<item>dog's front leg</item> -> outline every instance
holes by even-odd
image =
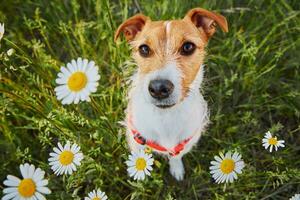
[[[173,157],[169,157],[169,160],[170,172],[172,175],[172,176],[176,178],[176,180],[180,181],[183,180],[185,171],[184,168],[184,166],[182,160],[182,155],[180,155]]]

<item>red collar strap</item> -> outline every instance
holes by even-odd
[[[146,140],[137,130],[132,128],[133,126],[132,121],[130,116],[129,118],[129,127],[133,136],[135,141],[140,144],[142,145],[146,145],[149,147],[158,151],[164,152],[168,152],[170,156],[175,156],[179,154],[184,148],[187,143],[191,140],[193,136],[191,136],[178,144],[174,147],[170,149],[168,149],[162,146],[156,142],[151,140]]]

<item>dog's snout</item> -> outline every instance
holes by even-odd
[[[173,91],[174,87],[173,83],[171,81],[162,79],[158,79],[160,80],[154,80],[150,81],[148,89],[151,96],[156,99],[163,99],[168,98]]]

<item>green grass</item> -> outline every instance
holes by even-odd
[[[0,21],[5,23],[6,32],[0,44],[0,64],[1,76],[0,89],[0,196],[2,196],[3,181],[8,173],[20,176],[18,165],[28,162],[40,167],[46,171],[52,193],[46,199],[82,199],[90,191],[97,187],[106,192],[110,199],[260,199],[287,199],[300,191],[300,51],[300,32],[299,1],[276,0],[228,1],[204,1],[192,0],[138,1],[72,0],[68,1],[54,0],[8,0],[2,2],[0,8]],[[156,166],[150,178],[142,182],[135,182],[127,176],[125,161],[128,155],[124,133],[125,129],[117,123],[123,119],[129,78],[135,69],[128,46],[124,40],[117,45],[113,41],[113,34],[120,23],[140,10],[154,20],[182,18],[188,10],[195,7],[201,7],[219,12],[227,17],[229,24],[229,33],[225,34],[219,31],[208,44],[207,52],[205,82],[201,90],[209,103],[211,124],[194,150],[183,158],[186,168],[186,179],[178,184],[169,174],[167,162],[161,157],[155,156],[160,165]],[[100,84],[90,103],[64,106],[56,99],[54,91],[56,77],[60,67],[76,57],[83,57],[96,62],[101,74]],[[79,170],[71,176],[55,177],[48,165],[48,155],[57,142],[66,140],[76,141],[81,147],[85,158]],[[246,164],[244,171],[233,184],[215,184],[209,173],[210,162],[219,151],[235,150],[241,153]],[[261,142],[263,135],[269,129],[286,142],[286,147],[272,154],[263,149]],[[6,51],[12,47],[16,52],[11,56],[7,56]]]

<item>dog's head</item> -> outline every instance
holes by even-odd
[[[151,21],[151,19],[141,14],[135,15],[127,20],[119,26],[115,34],[115,41],[119,37],[121,33],[124,33],[126,39],[130,44],[132,48],[132,55],[139,67],[138,72],[139,78],[143,80],[142,89],[143,89],[144,97],[157,107],[164,108],[170,107],[182,101],[189,93],[191,85],[196,77],[204,59],[205,53],[205,47],[209,39],[215,32],[218,24],[224,32],[228,31],[226,18],[221,15],[206,10],[201,8],[196,8],[189,11],[184,18],[180,20],[160,21]]]

